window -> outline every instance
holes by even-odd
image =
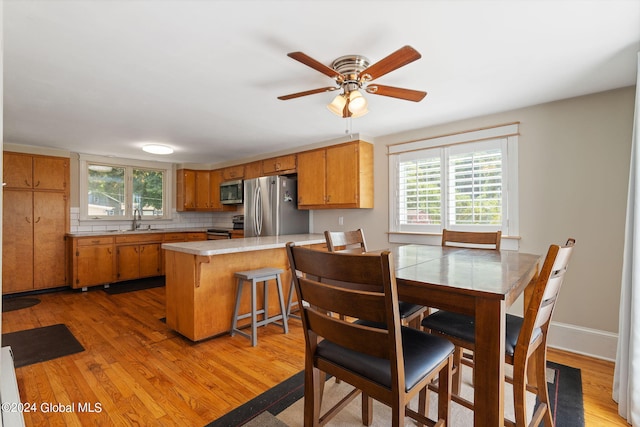
[[[122,160],[89,156],[82,156],[80,160],[81,177],[80,181],[81,203],[81,219],[100,219],[123,220],[132,219],[134,210],[138,209],[142,216],[151,219],[166,219],[171,207],[168,200],[167,191],[171,187],[172,165],[163,163]]]
[[[439,233],[444,228],[465,231],[486,231],[501,230],[505,236],[517,234],[517,124],[389,146],[390,178],[390,232],[417,233]]]

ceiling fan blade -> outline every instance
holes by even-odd
[[[401,48],[364,70],[360,74],[362,80],[371,81],[414,61],[421,58],[421,54],[408,45]]]
[[[376,84],[374,84],[366,87],[366,92],[373,94],[391,97],[417,102],[421,101],[427,94],[426,92],[389,86]]]
[[[300,92],[282,96],[279,96],[278,99],[283,100],[287,100],[300,97],[319,93],[332,91],[340,89],[340,87],[323,87],[325,88],[321,88]]]
[[[344,80],[344,76],[340,73],[332,68],[329,67],[301,52],[292,52],[286,55],[318,71],[330,77],[340,81]]]

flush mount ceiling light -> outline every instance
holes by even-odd
[[[410,46],[405,46],[371,66],[368,58],[358,55],[351,55],[343,56],[333,61],[331,68],[301,52],[291,52],[288,56],[336,80],[337,86],[320,88],[278,97],[278,99],[286,100],[329,91],[341,90],[343,91],[326,107],[335,114],[344,118],[355,118],[368,114],[367,101],[359,90],[363,90],[371,94],[381,95],[415,102],[419,102],[426,96],[426,92],[376,84],[370,85],[371,81],[420,58],[420,54]]]
[[[166,155],[171,154],[175,151],[172,148],[166,145],[158,144],[147,144],[142,147],[142,150],[149,153],[161,155]]]

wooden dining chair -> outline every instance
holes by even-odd
[[[500,250],[501,236],[501,231],[491,232],[473,232],[455,231],[444,229],[442,231],[442,246],[454,246],[463,247],[482,248]]]
[[[547,427],[553,426],[546,383],[546,359],[547,333],[555,305],[575,243],[571,237],[564,246],[554,245],[550,246],[540,272],[535,281],[529,304],[525,309],[524,317],[506,314],[505,362],[513,366],[513,377],[506,380],[513,383],[515,422],[505,420],[505,425],[526,426],[526,390],[535,392],[540,403],[532,417],[530,426],[539,425],[542,420]],[[473,317],[441,310],[425,318],[422,323],[424,327],[451,340],[459,348],[474,350],[475,344],[475,322]],[[532,361],[535,368],[535,386],[527,384],[528,363]],[[451,399],[472,409],[473,404],[454,393]]]
[[[448,340],[411,328],[401,326],[398,308],[397,291],[392,255],[388,251],[369,256],[319,251],[296,246],[288,242],[287,250],[298,299],[309,304],[301,304],[301,315],[305,338],[305,357],[304,426],[323,425],[357,396],[363,393],[362,423],[369,426],[372,421],[372,398],[391,407],[393,427],[403,426],[405,416],[411,417],[421,425],[446,426],[449,416],[450,386],[453,345]],[[354,386],[353,390],[335,406],[321,414],[321,403],[326,373]],[[438,421],[427,418],[426,386],[437,377],[440,388],[438,394]],[[420,399],[417,412],[407,407],[408,402],[417,394]],[[330,315],[333,311],[359,320],[348,322]]]
[[[363,253],[368,252],[363,229],[359,229],[352,231],[324,231],[327,247],[329,252],[357,253]],[[420,323],[427,308],[421,305],[399,301],[399,310],[401,319],[404,324],[420,330]]]

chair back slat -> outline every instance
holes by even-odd
[[[526,349],[532,338],[533,332],[536,328],[542,328],[545,335],[548,328],[567,269],[570,258],[574,248],[575,240],[570,238],[565,246],[553,245],[550,246],[533,291],[529,305],[525,311],[524,321],[517,345]]]
[[[378,286],[377,292],[361,289],[361,285],[347,282],[337,282],[323,283],[317,280],[302,277],[299,281],[303,300],[308,302],[312,306],[328,311],[344,314],[350,317],[384,323],[386,322],[384,293],[382,286]]]
[[[381,270],[381,258],[378,256],[366,256],[352,255],[334,258],[333,253],[311,250],[309,251],[297,251],[296,266],[297,270],[323,279],[322,281],[329,280],[342,281],[357,284],[375,285],[382,286],[383,282],[383,278]]]
[[[361,228],[353,231],[342,231],[338,232],[332,231],[326,231],[324,232],[327,245],[329,252],[333,252],[347,250],[357,253],[358,252],[366,253],[367,248],[363,230]]]
[[[442,234],[442,246],[450,246],[465,247],[482,248],[500,250],[501,236],[501,231],[491,232],[468,232],[454,231],[443,229]]]

